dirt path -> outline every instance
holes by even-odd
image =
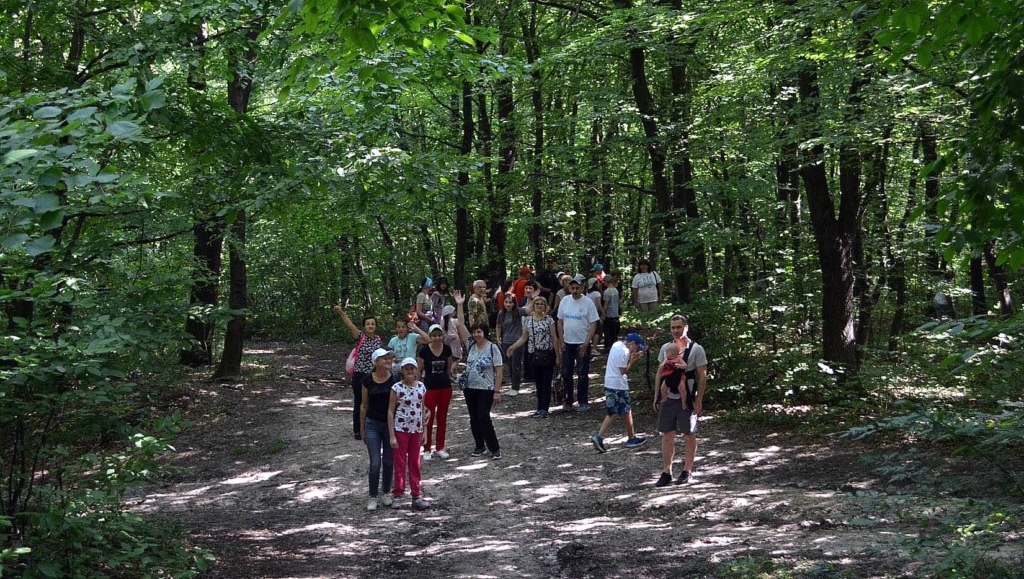
[[[652,438],[640,449],[624,449],[621,429],[612,432],[608,454],[597,454],[588,441],[603,415],[603,402],[589,411],[539,420],[529,417],[536,403],[532,392],[503,400],[494,413],[504,461],[469,458],[472,445],[465,408],[459,395],[453,399],[449,439],[450,459],[423,463],[424,494],[433,505],[427,512],[385,509],[367,512],[366,447],[351,438],[351,396],[340,350],[321,344],[266,344],[249,349],[247,382],[229,387],[206,384],[194,393],[209,410],[177,444],[176,465],[187,469],[175,480],[140,497],[139,510],[180,522],[196,543],[215,552],[218,560],[207,576],[220,578],[289,577],[602,577],[754,576],[762,570],[785,569],[794,574],[868,576],[914,574],[916,565],[900,545],[914,530],[897,519],[924,497],[890,494],[860,460],[861,445],[844,440],[812,439],[725,423],[712,416],[703,422],[695,483],[658,489],[652,485],[660,470],[659,443],[649,411],[637,416],[637,429]]]

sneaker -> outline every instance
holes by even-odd
[[[394,509],[398,509],[402,507],[403,505],[403,498],[401,497],[393,497],[393,499],[391,507]]]
[[[543,411],[538,410],[536,411],[534,411],[531,415],[531,417],[537,418],[541,416],[542,412]]]
[[[607,452],[607,448],[605,446],[603,442],[603,438],[599,435],[595,434],[590,439],[592,443],[595,448],[599,453],[603,453]]]
[[[518,389],[511,389],[507,391],[506,390],[505,395],[509,397],[514,397],[518,395],[519,394]]]
[[[550,417],[548,411],[544,410],[540,411],[538,411],[538,412],[535,416],[540,419],[546,419]]]
[[[588,402],[583,404],[579,404],[576,408],[576,412],[584,412],[588,411],[590,406]]]
[[[413,509],[420,511],[426,510],[430,508],[430,505],[421,497],[413,499],[411,505]]]
[[[421,456],[421,460],[424,461],[429,461],[433,459],[434,454],[431,450],[427,452],[422,454]]]
[[[658,480],[655,485],[655,486],[660,488],[665,487],[672,483],[672,478],[671,474],[666,472],[662,472]]]
[[[472,457],[481,457],[485,453],[485,449],[483,448],[477,448],[479,449],[474,449],[474,450],[471,454]]]
[[[684,470],[674,482],[674,484],[678,485],[687,483],[690,479],[690,472]]]
[[[492,460],[501,460],[502,456],[500,451],[499,451],[492,454]]]
[[[391,494],[385,494],[381,499],[380,503],[384,506],[387,507],[392,507],[393,503],[393,499]]]
[[[633,448],[641,446],[647,442],[647,437],[635,437],[627,440],[625,444],[626,448]]]
[[[375,497],[371,497],[368,502],[367,505],[367,510],[369,511],[373,511],[377,510],[378,506],[377,498]]]
[[[451,456],[450,455],[446,450],[440,450],[436,451],[436,456],[442,459],[447,459]]]

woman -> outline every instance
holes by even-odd
[[[452,354],[457,361],[462,359],[463,350],[462,347],[462,342],[459,336],[458,327],[458,323],[451,317],[455,312],[455,307],[450,305],[446,305],[443,310],[442,320],[440,324],[444,330],[445,335],[444,342],[451,348]]]
[[[601,289],[602,282],[598,278],[593,278],[589,284],[586,296],[593,301],[601,319],[599,320],[592,339],[590,351],[592,357],[597,355],[597,349],[601,342],[601,336],[603,336],[603,320],[605,315]]]
[[[433,303],[430,296],[433,289],[433,280],[429,277],[421,279],[421,288],[415,297],[413,306],[417,324],[421,329],[426,330],[433,322]]]
[[[637,264],[638,272],[633,278],[631,285],[633,292],[633,304],[639,312],[655,312],[662,301],[662,280],[656,272],[650,270],[650,262],[646,259],[640,259]]]
[[[383,493],[382,502],[384,506],[391,506],[392,479],[394,471],[393,455],[388,424],[388,414],[392,388],[399,380],[392,375],[393,353],[382,348],[378,348],[371,355],[373,370],[371,374],[367,374],[361,384],[362,398],[359,413],[361,431],[359,436],[366,444],[369,455],[369,490],[370,498],[366,509],[373,511],[377,509],[378,504],[377,500],[382,467],[383,469]]]
[[[561,349],[557,335],[555,321],[547,315],[548,303],[543,297],[535,297],[533,303],[533,314],[523,320],[521,337],[508,348],[509,357],[525,343],[532,354],[533,365],[537,388],[537,410],[533,416],[540,418],[549,418],[552,380],[554,369],[561,366]]]
[[[522,327],[523,313],[516,303],[514,294],[508,293],[504,298],[502,310],[498,313],[496,327],[496,338],[502,349],[511,383],[511,389],[506,395],[511,396],[517,396],[522,382],[523,354],[521,350],[512,355],[508,353],[507,348],[516,342],[522,336]]]
[[[425,406],[429,412],[428,418],[424,426],[423,454],[421,460],[432,460],[434,453],[431,449],[433,424],[435,420],[437,424],[436,445],[436,455],[443,460],[449,458],[449,453],[445,449],[447,422],[451,398],[453,393],[451,375],[456,360],[450,347],[445,342],[445,331],[440,325],[434,324],[429,329],[429,342],[419,348],[418,361],[421,379],[426,387]]]
[[[442,276],[435,282],[433,291],[430,295],[433,317],[433,323],[437,323],[441,320],[450,289],[448,279]]]
[[[493,405],[500,403],[502,384],[503,362],[499,348],[487,339],[488,325],[486,321],[472,324],[472,339],[470,339],[465,327],[462,323],[462,307],[465,299],[460,292],[455,292],[458,326],[461,338],[466,342],[467,364],[464,377],[460,377],[460,385],[464,385],[464,393],[470,417],[470,425],[475,444],[472,456],[477,457],[482,456],[486,450],[490,451],[493,460],[500,460],[502,456],[490,413]]]
[[[557,315],[558,308],[561,301],[565,296],[571,293],[567,286],[573,277],[568,274],[563,274],[559,277],[559,281],[561,288],[556,292],[554,301],[551,307],[551,315],[554,319]]]
[[[357,341],[357,353],[351,381],[354,401],[353,410],[353,433],[356,440],[361,440],[361,427],[358,410],[362,403],[362,392],[361,385],[366,376],[373,371],[372,353],[383,346],[380,337],[375,335],[378,320],[372,315],[363,318],[363,331],[359,330],[350,319],[341,305],[334,305],[333,310],[342,320],[352,335]]]

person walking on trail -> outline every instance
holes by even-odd
[[[362,401],[362,392],[361,385],[366,376],[372,372],[374,368],[371,358],[373,352],[383,346],[381,338],[375,334],[378,323],[376,317],[370,315],[363,318],[363,331],[359,330],[350,319],[341,304],[333,306],[333,310],[341,319],[352,335],[358,341],[356,346],[357,352],[352,376],[353,408],[353,435],[356,440],[361,440],[361,426],[359,418],[359,411]]]
[[[378,348],[372,353],[371,357],[374,368],[373,372],[366,375],[360,386],[362,393],[362,402],[358,411],[360,426],[360,437],[366,444],[369,456],[369,501],[366,508],[371,511],[377,510],[379,490],[383,495],[381,499],[384,506],[391,506],[392,502],[391,494],[394,469],[392,448],[389,442],[388,409],[393,385],[399,381],[392,374],[393,353],[383,348]]]
[[[426,389],[425,405],[429,413],[424,425],[424,432],[422,460],[432,460],[435,454],[432,450],[432,439],[433,423],[436,422],[436,456],[442,459],[449,459],[449,454],[446,448],[446,440],[447,422],[451,398],[453,393],[451,376],[456,359],[449,345],[445,343],[445,331],[440,325],[434,324],[429,329],[429,343],[420,347],[417,360],[421,371],[421,377]]]
[[[593,301],[582,294],[582,285],[586,278],[579,274],[568,282],[571,294],[560,302],[558,314],[558,333],[562,343],[562,376],[566,390],[565,412],[571,410],[574,387],[573,372],[577,376],[576,381],[577,411],[582,412],[589,409],[588,399],[590,358],[588,348],[595,333],[599,314]]]
[[[506,294],[504,298],[503,307],[497,315],[496,338],[502,349],[512,388],[506,394],[511,397],[518,395],[522,383],[523,373],[523,351],[517,351],[513,353],[509,353],[509,347],[517,341],[522,336],[522,323],[524,315],[523,309],[518,306],[512,294]]]
[[[424,402],[426,391],[424,384],[418,380],[419,370],[417,360],[408,356],[399,363],[402,370],[402,380],[392,386],[388,411],[388,424],[390,436],[390,445],[394,452],[394,472],[393,507],[398,509],[402,506],[405,487],[405,477],[407,468],[413,509],[426,510],[430,505],[422,498],[420,453],[424,419],[429,419],[429,410],[424,409]]]
[[[416,295],[414,299],[414,312],[417,324],[421,329],[426,330],[434,321],[433,303],[430,296],[433,291],[433,282],[430,277],[426,277],[421,280],[420,290]]]
[[[704,348],[689,338],[688,333],[689,327],[686,317],[676,314],[670,320],[670,331],[674,340],[664,345],[659,353],[658,388],[654,397],[656,410],[658,414],[658,429],[663,434],[662,447],[662,472],[655,486],[663,487],[672,482],[672,464],[675,452],[675,437],[677,432],[684,437],[684,467],[674,484],[683,484],[691,479],[697,446],[696,434],[699,416],[702,412],[707,379],[707,358]]]
[[[631,285],[633,292],[633,302],[636,309],[641,312],[655,312],[663,299],[662,290],[662,280],[657,272],[651,270],[650,262],[646,259],[639,259],[637,267],[638,273],[634,275]]]
[[[618,339],[618,335],[620,328],[620,295],[617,288],[618,282],[614,274],[606,277],[605,282],[606,288],[603,293],[603,308],[601,311],[604,334],[604,346],[606,352],[610,351],[611,347]]]
[[[646,437],[636,437],[631,410],[631,404],[628,381],[628,374],[633,364],[640,359],[646,347],[641,336],[635,333],[628,333],[622,341],[615,342],[609,352],[605,376],[604,392],[606,400],[606,415],[597,433],[590,438],[597,452],[604,453],[608,450],[603,440],[608,430],[617,418],[622,418],[627,436],[626,448],[635,448],[647,442]]]
[[[539,296],[534,298],[533,314],[523,319],[521,336],[516,342],[508,347],[507,355],[512,356],[525,343],[530,353],[536,381],[537,409],[533,416],[539,418],[548,418],[551,398],[552,379],[555,367],[561,364],[561,351],[554,321],[547,313],[548,303],[545,298]]]
[[[499,442],[492,422],[491,411],[493,405],[500,403],[502,391],[503,359],[499,348],[487,338],[489,327],[485,321],[471,325],[472,339],[463,324],[459,324],[460,337],[466,342],[467,357],[466,368],[459,381],[465,397],[470,419],[470,427],[475,445],[471,456],[478,457],[489,451],[493,460],[502,460]],[[461,310],[464,299],[460,292],[455,292],[455,297],[458,319],[462,319]]]
[[[470,326],[487,322],[490,309],[491,298],[486,295],[487,289],[485,280],[479,279],[472,284],[473,291],[468,300],[468,318]]]

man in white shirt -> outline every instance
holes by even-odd
[[[628,333],[622,341],[616,341],[609,351],[605,377],[604,390],[607,414],[600,427],[598,433],[591,437],[591,441],[599,453],[608,452],[604,442],[604,436],[616,418],[622,417],[627,436],[626,447],[631,448],[640,446],[647,441],[646,437],[636,437],[632,416],[628,380],[628,374],[634,362],[640,358],[646,349],[643,339],[638,333]]]
[[[588,348],[596,330],[597,322],[600,316],[593,301],[582,294],[582,285],[585,280],[584,276],[578,275],[569,281],[570,295],[560,301],[558,313],[558,330],[563,342],[562,365],[562,377],[566,393],[565,411],[570,410],[572,406],[573,386],[573,371],[577,373],[577,411],[585,411],[589,409],[588,399],[590,358]]]

